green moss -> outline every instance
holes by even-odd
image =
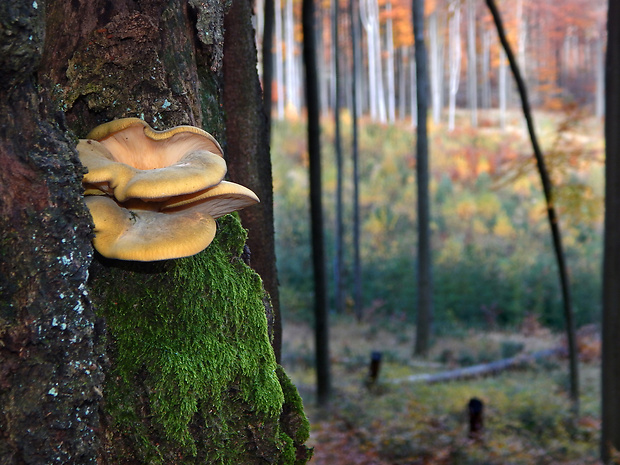
[[[260,277],[239,259],[247,236],[236,216],[229,215],[219,220],[216,239],[206,250],[196,256],[162,263],[145,276],[140,286],[127,288],[123,283],[106,290],[95,287],[92,294],[103,297],[98,309],[106,317],[109,334],[114,340],[114,365],[107,377],[106,392],[106,408],[123,434],[132,436],[136,445],[143,448],[140,454],[147,463],[161,463],[164,459],[156,444],[148,439],[152,422],[162,430],[165,439],[179,445],[186,454],[195,455],[200,452],[194,430],[197,412],[201,412],[203,424],[196,427],[209,430],[211,456],[207,463],[216,463],[245,452],[246,438],[242,428],[244,414],[258,415],[260,422],[274,424],[277,439],[278,422],[285,399],[277,372],[277,367],[267,334],[267,325],[262,300],[264,293]],[[275,446],[281,450],[288,441],[280,437]],[[243,405],[242,411],[235,411],[231,405]],[[143,419],[150,415],[154,421],[147,423]],[[100,284],[110,281],[99,279]]]

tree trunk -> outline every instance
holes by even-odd
[[[3,32],[0,36],[0,161],[3,167],[0,174],[0,384],[0,462],[9,464],[95,463],[98,456],[101,424],[99,410],[103,388],[102,323],[96,318],[85,286],[92,257],[90,242],[90,216],[81,198],[81,179],[83,171],[76,154],[74,141],[67,135],[65,121],[36,80],[44,44],[45,28],[44,11],[29,1],[11,0],[0,3]]]
[[[432,110],[433,120],[436,125],[440,122],[442,105],[442,87],[441,66],[442,62],[440,50],[440,45],[438,21],[438,12],[436,11],[430,15],[429,20],[430,48],[430,58],[431,74],[430,72],[432,99]]]
[[[361,104],[358,99],[359,89],[358,91],[360,60],[359,53],[361,49],[357,44],[359,43],[360,31],[356,5],[356,0],[349,0],[349,9],[351,18],[352,76],[353,76],[351,89],[352,91],[352,152],[353,174],[353,236],[354,258],[353,268],[354,278],[354,300],[355,314],[359,322],[363,318],[362,274],[360,232],[361,227],[360,222],[359,163],[359,113],[361,108]]]
[[[273,103],[272,89],[274,69],[273,58],[273,47],[274,31],[275,11],[274,0],[264,0],[264,18],[262,44],[262,64],[263,104],[265,113],[267,120],[267,128],[270,135],[271,129],[271,115]]]
[[[281,354],[282,335],[276,262],[272,179],[268,125],[262,102],[260,85],[256,71],[256,50],[252,25],[251,0],[234,0],[225,19],[225,31],[223,73],[224,78],[223,101],[226,118],[227,143],[226,148],[229,175],[238,182],[254,191],[262,201],[259,205],[241,211],[240,215],[244,226],[248,229],[248,244],[251,255],[250,264],[262,278],[265,289],[269,294],[272,313],[272,331],[274,352],[279,362]]]
[[[485,29],[484,29],[482,33],[482,87],[481,104],[483,108],[487,109],[491,108],[491,101],[492,103],[491,95],[490,72],[490,54],[491,32]]]
[[[485,0],[493,17],[501,43],[516,82],[519,95],[521,100],[522,108],[532,146],[537,167],[540,177],[547,209],[547,213],[557,265],[563,302],[566,335],[567,339],[569,358],[570,397],[574,416],[577,417],[579,412],[579,380],[578,353],[568,269],[564,252],[559,221],[553,201],[552,184],[546,166],[542,151],[537,139],[530,105],[527,90],[514,55],[509,45],[501,19],[494,0]]]
[[[616,2],[609,2],[607,30],[608,38],[605,71],[605,129],[606,151],[604,251],[603,256],[603,297],[602,334],[602,404],[601,457],[605,464],[612,463],[612,449],[620,450],[620,381],[620,346],[616,340],[620,331],[620,289],[618,285],[620,277],[620,199],[620,129],[620,84],[617,78],[620,67],[620,31],[614,26],[620,19],[620,5]]]
[[[476,36],[476,4],[474,0],[468,0],[467,5],[467,52],[467,76],[468,100],[470,112],[470,119],[472,127],[477,127],[478,122],[477,111],[478,101],[477,92],[478,88],[477,69]]]
[[[429,351],[433,310],[432,297],[432,262],[430,238],[429,176],[427,121],[428,105],[428,83],[427,60],[424,38],[424,0],[413,0],[413,20],[415,43],[417,109],[418,119],[416,146],[416,167],[418,206],[418,267],[417,271],[418,291],[417,326],[414,354],[419,355],[426,355]]]
[[[282,11],[281,0],[275,0],[275,40],[276,54],[275,67],[276,89],[276,112],[278,120],[284,119],[284,109],[285,101],[284,90],[285,86],[284,81],[284,72],[283,65],[284,61],[283,52],[283,42]]]
[[[418,123],[418,119],[417,92],[417,85],[415,55],[415,50],[413,46],[412,53],[409,53],[410,57],[410,65],[411,87],[411,111],[412,127],[416,128]]]
[[[233,215],[220,218],[216,238],[207,249],[194,257],[156,262],[130,262],[93,256],[89,242],[90,218],[80,194],[83,169],[75,155],[73,134],[82,137],[98,123],[125,116],[139,116],[158,129],[185,124],[205,127],[225,145],[226,132],[221,108],[224,2],[147,1],[138,6],[131,0],[48,0],[43,11],[35,1],[12,1],[10,10],[0,12],[12,24],[30,25],[15,31],[10,43],[21,37],[25,48],[2,46],[3,99],[0,108],[4,120],[0,154],[13,169],[3,176],[0,192],[3,201],[1,230],[3,251],[1,258],[3,305],[0,422],[6,426],[0,440],[0,454],[6,463],[26,464],[73,463],[129,464],[166,463],[305,463],[309,455],[303,443],[308,433],[299,396],[277,363],[269,343],[264,294],[259,277],[242,261],[245,233]],[[20,195],[34,188],[41,197]],[[20,143],[17,131],[29,136]],[[247,67],[256,66],[255,52]],[[25,16],[9,16],[19,10]],[[259,156],[253,151],[248,162]]]
[[[338,313],[344,313],[344,284],[343,280],[344,272],[344,250],[343,246],[344,230],[343,195],[343,160],[341,136],[341,121],[340,114],[341,92],[339,37],[339,4],[338,0],[334,0],[332,7],[332,42],[334,72],[333,76],[334,84],[334,124],[335,130],[334,141],[336,168],[336,213],[335,244],[334,270],[335,306]]]
[[[295,49],[294,31],[293,4],[292,0],[287,0],[285,8],[285,19],[284,23],[285,39],[285,56],[286,92],[286,109],[294,114],[299,114],[301,107],[299,100],[296,70]]]
[[[458,381],[492,375],[496,375],[502,373],[507,370],[519,368],[546,358],[556,357],[562,354],[566,350],[562,347],[557,348],[547,349],[528,354],[524,354],[483,364],[474,365],[430,374],[426,373],[407,376],[406,378],[392,379],[389,382],[398,384],[403,382],[431,384],[454,381]]]
[[[360,0],[359,9],[363,26],[366,33],[366,37],[368,69],[368,96],[370,116],[374,121],[378,118],[377,97],[377,87],[375,70],[376,66],[375,62],[376,58],[374,51],[374,28],[376,27],[373,15],[372,2],[375,0]]]
[[[500,126],[502,130],[506,130],[507,118],[506,112],[507,106],[507,69],[505,61],[505,52],[502,48],[500,43],[499,57],[498,70],[499,74],[498,79],[498,96],[499,112]]]
[[[388,122],[393,123],[395,120],[396,107],[394,67],[395,69],[394,50],[393,21],[391,16],[392,8],[391,1],[388,0],[386,4],[386,12],[388,16],[386,20],[386,29],[385,33],[386,41],[386,70],[387,92],[387,106]]]
[[[454,130],[455,124],[455,118],[456,96],[459,88],[461,64],[461,48],[460,25],[460,4],[458,1],[450,5],[451,15],[449,22],[449,66],[450,70],[449,93],[449,118],[448,131]]]
[[[331,382],[329,352],[329,330],[327,306],[327,288],[326,284],[322,197],[320,127],[319,90],[316,63],[315,12],[313,0],[303,0],[302,9],[303,43],[303,53],[305,69],[305,84],[308,120],[309,183],[310,187],[310,214],[315,295],[314,307],[315,311],[315,339],[317,382],[317,398],[320,406],[328,403],[331,392]]]
[[[601,118],[605,115],[605,60],[604,58],[605,54],[604,52],[605,42],[601,32],[595,40],[595,45],[596,61],[595,66],[596,70],[595,73],[596,79],[595,102],[595,113],[596,117]]]

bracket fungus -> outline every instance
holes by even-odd
[[[97,126],[77,146],[81,162],[88,170],[83,179],[86,201],[94,222],[94,247],[105,257],[124,260],[151,261],[185,257],[199,253],[210,244],[216,232],[216,218],[259,202],[257,195],[244,186],[223,180],[227,170],[220,145],[209,133],[192,126],[179,126],[163,131],[155,131],[143,120],[136,118],[124,118]]]

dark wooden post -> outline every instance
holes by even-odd
[[[371,354],[371,358],[370,362],[368,382],[369,386],[374,385],[378,378],[380,370],[382,358],[382,353],[378,351],[373,351]]]
[[[469,400],[468,406],[470,427],[469,432],[469,438],[478,440],[482,438],[481,437],[483,431],[484,421],[483,415],[484,411],[484,406],[483,402],[479,399],[474,397]]]

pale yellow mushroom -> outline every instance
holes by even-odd
[[[106,123],[97,127],[90,132],[85,140],[80,140],[77,148],[81,161],[89,171],[84,178],[84,182],[89,184],[108,183],[110,188],[103,191],[112,190],[116,199],[123,201],[129,198],[138,198],[158,200],[176,195],[191,193],[216,185],[224,178],[227,170],[220,145],[209,133],[191,126],[180,126],[164,131],[154,131],[145,121],[135,118],[125,118]]]
[[[226,214],[243,209],[248,206],[258,203],[259,199],[253,191],[241,185],[226,181],[222,181],[218,185],[196,193],[173,197],[162,204],[162,211],[188,206],[188,204],[204,204],[208,211],[214,218],[218,218]]]
[[[121,157],[117,153],[110,151],[106,145],[97,141],[85,139],[79,142],[77,148],[81,162],[88,170],[83,179],[84,184],[99,185],[100,190],[112,193],[117,200],[124,201],[130,198],[151,199],[155,201],[178,195],[193,193],[218,184],[223,178],[227,170],[224,159],[210,152],[198,150],[187,152],[181,152],[187,147],[179,146],[180,153],[176,162],[164,167],[147,169],[138,168],[125,162],[128,157]],[[154,154],[142,147],[145,159]]]
[[[98,252],[108,258],[137,261],[153,261],[185,257],[193,255],[205,249],[213,240],[216,230],[216,220],[208,213],[206,208],[196,207],[161,212],[148,209],[142,209],[134,204],[132,209],[124,208],[112,199],[105,196],[88,196],[85,200],[93,218],[95,238],[93,244]]]
[[[91,212],[95,225],[93,246],[105,257],[124,260],[150,261],[184,257],[198,253],[209,245],[215,235],[216,227],[215,218],[259,202],[258,197],[249,189],[231,182],[223,181],[227,169],[220,146],[212,136],[201,129],[189,126],[180,126],[164,131],[155,131],[145,122],[136,118],[125,118],[100,125],[88,134],[88,139],[81,140],[77,146],[81,162],[89,170],[83,179],[87,206]]]

